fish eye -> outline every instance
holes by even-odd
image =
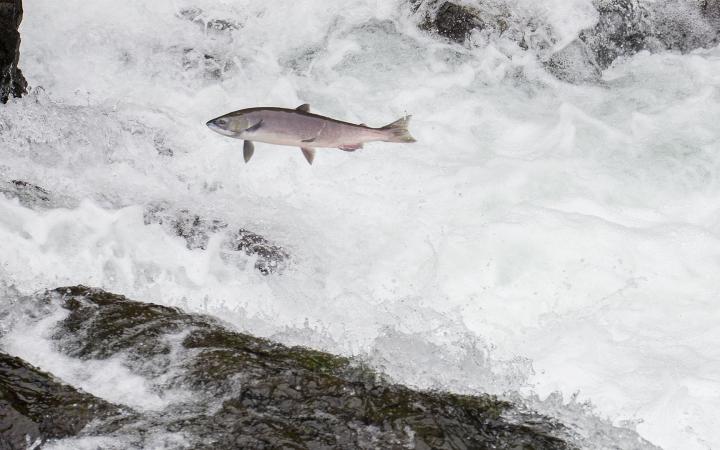
[[[220,118],[215,120],[215,122],[219,125],[226,125],[228,123],[228,119],[224,118]]]

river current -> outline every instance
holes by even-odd
[[[537,410],[575,422],[590,435],[610,423],[633,431],[662,449],[720,449],[720,178],[720,47],[685,52],[644,52],[614,61],[597,82],[569,83],[552,76],[534,53],[501,36],[476,35],[468,45],[455,44],[418,28],[419,18],[403,0],[294,1],[124,0],[26,0],[20,65],[32,87],[31,94],[0,108],[0,180],[24,180],[52,193],[52,206],[39,208],[0,195],[0,292],[6,299],[64,285],[80,284],[219,317],[240,331],[363,359],[405,385],[467,393],[486,392],[518,398]],[[210,132],[204,122],[229,111],[254,106],[294,107],[307,102],[315,113],[378,127],[412,113],[411,131],[418,142],[410,145],[373,143],[354,153],[320,149],[311,167],[298,149],[259,144],[249,165],[242,159],[242,143]],[[266,276],[254,269],[253,257],[226,253],[219,233],[198,249],[146,218],[153,205],[252,230],[285,249],[290,257],[284,269]],[[117,376],[80,376],[85,369],[55,354],[37,329],[29,346],[16,329],[4,342],[5,349],[91,392],[134,407],[153,409],[167,400],[143,392],[141,379],[129,378],[116,366]],[[535,2],[516,0],[508,8],[540,19],[554,35],[552,45],[560,49],[597,20],[597,10],[586,0]]]

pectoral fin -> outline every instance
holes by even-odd
[[[254,146],[253,142],[246,140],[245,139],[243,147],[243,151],[244,159],[246,163],[251,159],[254,153]]]
[[[246,129],[245,132],[251,133],[257,131],[262,126],[263,122],[263,120],[260,120],[258,123]]]
[[[297,111],[307,112],[310,112],[310,105],[308,104],[303,104],[296,108]]]
[[[312,165],[315,155],[315,149],[313,148],[305,148],[301,147],[302,152],[309,164]]]

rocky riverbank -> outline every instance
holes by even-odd
[[[555,31],[539,17],[524,16],[504,3],[495,1],[457,2],[434,0],[410,0],[410,6],[417,16],[421,28],[460,44],[470,44],[474,35],[479,37],[492,35],[514,41],[524,49],[534,51],[550,72],[561,79],[574,82],[599,80],[603,70],[608,68],[617,58],[632,55],[644,50],[653,52],[666,51],[676,51],[686,53],[699,48],[709,48],[720,42],[720,2],[709,0],[680,2],[670,1],[647,2],[640,0],[596,0],[597,21],[594,26],[580,31],[575,40],[559,49]]]
[[[18,29],[22,20],[23,13],[22,0],[0,0],[0,102],[6,103],[10,97],[19,97],[27,92],[27,83],[21,71],[18,67],[20,40],[20,36]]]
[[[163,408],[150,411],[114,404],[70,386],[23,361],[5,354],[0,355],[0,392],[2,396],[2,425],[0,435],[8,445],[0,448],[22,448],[25,443],[44,442],[63,437],[119,436],[128,446],[145,447],[149,436],[173,436],[162,444],[174,448],[317,448],[517,449],[573,449],[564,439],[571,433],[559,423],[492,396],[464,396],[441,392],[418,391],[394,384],[357,361],[300,347],[290,347],[230,330],[213,318],[185,313],[177,309],[135,301],[97,289],[77,286],[55,289],[17,302],[15,311],[4,311],[15,316],[15,326],[28,326],[57,317],[46,331],[55,352],[80,361],[120,360],[127,371],[148,381],[154,394],[170,399]],[[32,311],[31,317],[18,315],[18,311]],[[181,391],[184,395],[169,395]]]

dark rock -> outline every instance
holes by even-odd
[[[50,207],[52,204],[51,194],[46,190],[40,187],[21,180],[13,180],[9,182],[0,182],[0,193],[1,193],[10,198],[17,198],[21,204],[27,207],[32,208],[40,206],[45,207]]]
[[[123,414],[123,409],[60,382],[50,375],[18,358],[0,352],[0,450],[25,449],[53,438],[59,438],[78,435],[92,420],[105,420],[112,416]]]
[[[289,347],[229,330],[212,318],[184,313],[177,309],[134,301],[99,290],[79,286],[48,291],[42,298],[42,304],[58,304],[69,312],[56,326],[53,337],[58,349],[70,356],[85,359],[123,358],[128,369],[153,381],[156,393],[181,388],[193,393],[186,399],[169,405],[163,411],[149,413],[120,430],[124,436],[133,435],[136,444],[142,448],[143,436],[165,432],[182,432],[188,448],[298,448],[344,449],[348,448],[519,449],[561,449],[572,448],[561,438],[570,434],[563,426],[545,417],[530,413],[518,413],[513,405],[491,396],[463,396],[440,392],[425,392],[390,383],[377,374],[352,360],[300,347]]]
[[[229,235],[224,245],[232,251],[239,251],[243,252],[248,256],[252,256],[256,257],[255,268],[264,275],[266,275],[277,272],[284,268],[289,257],[288,253],[280,247],[271,243],[261,236],[244,229],[241,229]]]
[[[21,0],[0,0],[0,102],[6,103],[10,96],[19,97],[27,92],[27,83],[18,67],[20,40],[20,36],[18,29],[22,19],[23,12]]]
[[[702,13],[707,17],[711,19],[720,21],[720,0],[702,0],[700,5]]]
[[[646,48],[646,40],[651,31],[649,20],[650,12],[636,0],[615,0],[608,2],[602,2],[598,4],[599,22],[591,31],[583,31],[580,36],[581,40],[591,44],[590,46],[594,51],[597,65],[603,69],[608,67],[616,59],[620,56],[634,54]]]
[[[230,257],[232,253],[239,252],[247,256],[256,258],[254,267],[264,275],[279,272],[286,266],[290,255],[282,248],[271,243],[262,236],[241,228],[236,231],[230,231],[226,223],[217,219],[205,219],[184,209],[172,212],[168,205],[160,203],[148,206],[144,213],[145,224],[160,224],[169,232],[184,239],[188,249],[206,249],[211,236],[218,233],[225,233],[222,246],[224,252]]]
[[[511,25],[508,20],[510,15],[507,8],[502,8],[494,4],[479,2],[476,8],[449,1],[433,0],[411,0],[412,9],[422,17],[419,28],[436,33],[458,43],[465,43],[473,31],[486,31],[500,35],[507,31]]]
[[[717,45],[720,40],[720,19],[718,2],[711,0],[699,3],[693,2],[678,2],[671,0],[646,3],[635,0],[597,0],[596,4],[599,14],[599,22],[592,28],[581,32],[577,40],[564,49],[551,56],[546,62],[546,67],[559,78],[569,81],[593,81],[599,79],[603,70],[609,67],[618,58],[631,56],[642,50],[655,52],[664,51],[679,51],[684,53],[700,48],[707,48]]]
[[[718,7],[716,2],[679,2],[672,0],[664,0],[653,4],[653,28],[651,38],[657,42],[657,47],[661,50],[672,50],[686,53],[696,49],[713,47],[720,42],[720,19],[716,15]]]
[[[464,42],[473,30],[484,28],[484,24],[480,19],[470,8],[446,1],[440,5],[432,18],[429,14],[422,26],[425,30],[431,30],[447,38],[460,43]]]
[[[184,209],[175,212],[171,212],[168,205],[160,203],[147,206],[144,212],[144,222],[146,225],[153,224],[159,224],[164,226],[169,232],[183,238],[186,242],[187,249],[206,249],[211,235],[223,229],[227,228],[227,224],[219,220],[207,220]]]
[[[631,56],[643,50],[655,52],[664,51],[688,52],[700,48],[708,48],[720,44],[720,0],[704,0],[681,2],[673,0],[661,0],[654,2],[644,2],[640,0],[595,0],[599,19],[596,25],[580,32],[576,40],[564,48],[552,54],[547,51],[556,43],[550,26],[538,22],[538,18],[519,16],[517,11],[499,6],[497,2],[489,0],[476,2],[471,7],[448,1],[430,0],[410,0],[411,8],[420,15],[420,28],[436,33],[458,43],[466,43],[473,30],[493,34],[515,42],[524,50],[535,52],[550,72],[558,78],[572,82],[598,81],[603,71],[619,58]]]
[[[632,55],[646,48],[648,39],[651,34],[652,25],[650,21],[650,14],[646,7],[641,4],[636,0],[600,0],[596,5],[599,15],[598,23],[592,28],[581,32],[578,39],[550,57],[545,63],[549,71],[559,78],[571,82],[594,81],[599,79],[603,70],[609,67],[620,56]]]
[[[12,180],[9,182],[0,181],[0,193],[6,197],[11,198],[17,198],[22,205],[28,208],[35,209],[46,209],[73,206],[76,202],[68,197],[55,195],[47,190],[41,187],[22,180]]]

